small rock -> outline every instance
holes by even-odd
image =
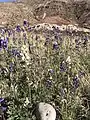
[[[51,105],[47,103],[42,102],[38,104],[36,110],[36,118],[39,120],[55,120],[56,118],[56,112],[54,108],[53,109],[53,105],[52,107]]]

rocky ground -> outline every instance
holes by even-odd
[[[78,0],[74,2],[67,0],[49,0],[51,1],[45,0],[35,0],[31,1],[27,0],[17,0],[17,2],[9,3],[0,3],[0,25],[8,25],[8,24],[13,26],[17,24],[22,24],[23,20],[26,19],[31,23],[29,24],[34,24],[47,22],[52,24],[60,24],[58,25],[65,24],[79,24],[79,26],[83,27],[90,28],[90,5],[88,0]]]

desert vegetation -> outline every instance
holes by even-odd
[[[0,28],[0,92],[1,96],[0,101],[0,111],[2,111],[1,115],[4,119],[11,120],[36,120],[35,113],[35,107],[37,103],[41,102],[45,102],[49,103],[55,107],[57,115],[57,120],[90,120],[90,53],[90,33],[86,32],[71,31],[69,30],[60,31],[59,27],[54,25],[51,27],[47,24],[43,26],[39,24],[36,26],[30,26],[29,21],[24,21],[22,26],[18,25],[14,28]]]
[[[0,22],[0,120],[36,120],[36,105],[41,102],[49,103],[55,108],[56,112],[56,120],[90,120],[90,32],[89,27],[90,29],[89,18],[89,2],[87,5],[86,1],[80,2],[75,1],[73,4],[73,0],[70,2],[65,2],[65,0],[63,2],[57,1],[61,4],[58,4],[63,12],[61,16],[60,10],[55,8],[55,4],[52,0],[52,4],[46,0],[39,0],[27,1],[21,0],[13,3],[4,4],[0,4],[0,9],[1,9],[0,13],[1,17]],[[53,5],[55,10],[54,10],[49,14],[48,5],[51,11]],[[79,26],[85,27],[89,29],[80,28],[79,30]],[[76,26],[72,25],[68,25],[72,23],[76,23]],[[1,25],[2,21],[6,25]],[[65,8],[62,9],[63,4]],[[55,15],[57,11],[57,17]],[[40,18],[37,21],[36,18]],[[67,7],[69,8],[67,11]]]

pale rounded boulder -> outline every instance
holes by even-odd
[[[36,116],[37,120],[55,120],[56,118],[56,112],[53,106],[47,103],[42,102],[38,104],[36,110]]]

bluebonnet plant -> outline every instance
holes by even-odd
[[[21,31],[21,29],[20,25],[17,25],[16,27],[16,31],[19,32]]]
[[[0,39],[0,49],[5,48],[3,49],[7,49],[8,45],[8,38],[6,37],[5,39],[4,37]]]
[[[4,100],[4,98],[0,98],[0,102],[1,104]]]
[[[65,72],[67,70],[67,66],[66,62],[62,61],[60,64],[60,70],[61,72]]]
[[[32,28],[30,26],[28,29],[28,32],[31,32]]]
[[[86,35],[84,38],[84,43],[83,41],[84,47],[86,45],[88,41],[88,37]]]
[[[54,70],[52,69],[47,70],[51,73],[54,73]]]
[[[83,71],[79,71],[78,74],[79,78],[83,78],[81,77],[85,76],[85,72]]]
[[[12,31],[10,30],[8,30],[8,34],[9,38],[11,34],[12,36]]]
[[[52,86],[52,82],[49,78],[47,81],[46,79],[46,87],[48,88]]]
[[[58,49],[58,43],[55,41],[53,44],[53,49]]]
[[[76,75],[73,79],[73,85],[76,90],[79,86],[79,79]]]
[[[25,20],[24,19],[23,25],[27,25],[27,21]]]
[[[10,72],[13,72],[14,68],[14,64],[12,63],[10,63],[9,68]]]
[[[0,51],[2,49],[3,45],[3,41],[4,40],[0,39]]]
[[[5,34],[5,30],[3,29],[2,28],[0,32],[3,36]]]
[[[3,107],[3,105],[1,108],[3,112],[7,110],[7,107]]]
[[[59,33],[60,33],[60,29],[57,27],[54,26],[52,27],[54,32]]]
[[[0,120],[5,120],[6,118],[6,116],[7,106],[4,98],[0,98]]]
[[[29,27],[29,22],[26,20],[24,20],[23,23],[24,27]]]
[[[3,43],[3,47],[6,48],[8,47],[8,39],[9,41],[8,37],[6,37]]]
[[[5,104],[5,99],[4,98],[0,98],[0,106],[2,111],[6,111],[7,108]]]
[[[20,56],[20,52],[18,50],[14,49],[12,49],[11,53],[15,56],[19,57]]]

